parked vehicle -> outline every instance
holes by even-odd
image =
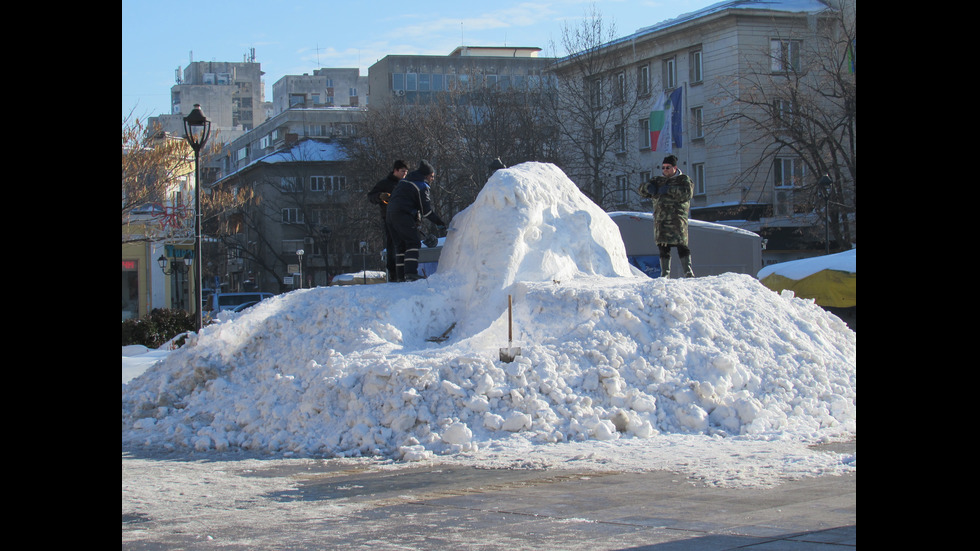
[[[762,266],[762,239],[760,235],[746,230],[712,222],[690,219],[688,231],[694,271],[697,276],[717,275],[728,272],[748,274],[756,277]],[[619,211],[609,213],[610,218],[618,225],[630,263],[651,277],[660,277],[659,251],[654,239],[654,229],[653,214],[648,212]],[[675,247],[672,251],[671,277],[680,277],[680,264]]]
[[[265,292],[239,292],[235,293],[219,293],[211,295],[210,300],[206,305],[205,310],[213,314],[220,311],[232,310],[239,306],[250,302],[254,303],[270,297],[275,296],[271,293]]]
[[[721,224],[691,219],[689,223],[689,240],[696,276],[717,275],[728,272],[748,274],[755,277],[762,268],[762,237],[752,232]],[[652,278],[660,277],[659,251],[653,237],[654,231],[653,215],[648,212],[620,211],[608,213],[612,220],[618,225],[630,264]],[[431,248],[423,247],[419,253],[419,267],[430,275],[436,272],[444,238],[439,240],[439,246]],[[680,277],[680,264],[675,247],[672,251],[672,277]]]

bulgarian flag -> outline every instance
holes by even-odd
[[[649,122],[651,145],[652,151],[659,151],[670,152],[673,144],[681,148],[682,119],[681,114],[682,88],[678,87],[669,94],[666,90],[657,101],[650,114]]]

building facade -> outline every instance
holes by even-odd
[[[495,87],[501,90],[537,86],[541,80],[547,78],[547,69],[553,58],[539,57],[540,47],[488,47],[460,46],[447,56],[415,55],[388,55],[369,68],[369,92],[373,107],[381,107],[390,103],[422,103],[432,100],[437,93],[459,90],[465,91],[479,87]]]
[[[337,68],[322,68],[314,71],[312,75],[286,75],[273,84],[273,111],[277,115],[289,109],[300,108],[339,107],[367,107],[368,77],[360,75],[359,69]]]
[[[620,145],[606,154],[605,186],[616,190],[615,208],[648,211],[650,203],[635,192],[640,183],[659,174],[658,167],[666,154],[677,155],[680,168],[695,181],[695,195],[691,203],[691,218],[725,223],[753,231],[768,239],[765,263],[824,253],[824,220],[814,189],[820,175],[807,171],[805,161],[785,151],[769,159],[776,139],[759,134],[758,125],[732,114],[747,109],[747,97],[764,97],[763,105],[777,96],[770,90],[764,90],[771,76],[785,73],[808,42],[823,40],[824,20],[833,20],[828,3],[819,1],[758,2],[742,0],[719,3],[640,30],[602,46],[601,53],[614,61],[602,74],[591,75],[595,90],[617,90],[623,103],[635,102],[638,107],[612,127],[593,130],[617,134]],[[555,72],[570,71],[575,55],[557,62]],[[608,101],[617,94],[595,95]]]
[[[364,262],[356,229],[362,222],[349,207],[351,200],[362,200],[361,190],[356,189],[341,143],[355,135],[357,125],[365,115],[365,108],[304,108],[294,107],[280,113],[261,124],[254,130],[231,142],[216,164],[220,166],[220,174],[213,186],[224,189],[248,188],[254,195],[248,205],[224,218],[220,239],[226,252],[222,289],[226,291],[264,291],[277,293],[297,288],[328,284],[332,276],[357,267]]]

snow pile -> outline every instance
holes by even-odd
[[[772,292],[748,275],[732,274],[684,280],[651,279],[631,273],[617,226],[554,165],[527,163],[495,172],[473,205],[454,217],[436,275],[413,283],[303,289],[268,299],[239,314],[230,313],[124,386],[122,393],[123,443],[205,451],[242,449],[330,457],[372,456],[412,460],[514,447],[666,439],[679,435],[811,442],[856,436],[856,333],[811,301]],[[513,295],[515,343],[523,351],[512,364],[499,361],[499,349],[507,346],[507,295]],[[427,341],[456,323],[443,343]]]

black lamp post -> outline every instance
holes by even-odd
[[[193,258],[185,256],[180,258],[174,257],[168,262],[168,258],[161,254],[157,261],[163,273],[168,276],[177,274],[176,283],[176,293],[179,298],[180,303],[183,304],[183,287],[182,283],[183,275],[193,266]]]
[[[195,298],[196,328],[199,333],[203,325],[202,308],[202,273],[203,267],[201,241],[202,235],[200,201],[200,188],[199,157],[200,151],[209,138],[211,124],[204,115],[199,104],[195,104],[190,114],[183,119],[184,123],[185,137],[193,150],[195,155],[195,256],[194,263],[196,267]]]

